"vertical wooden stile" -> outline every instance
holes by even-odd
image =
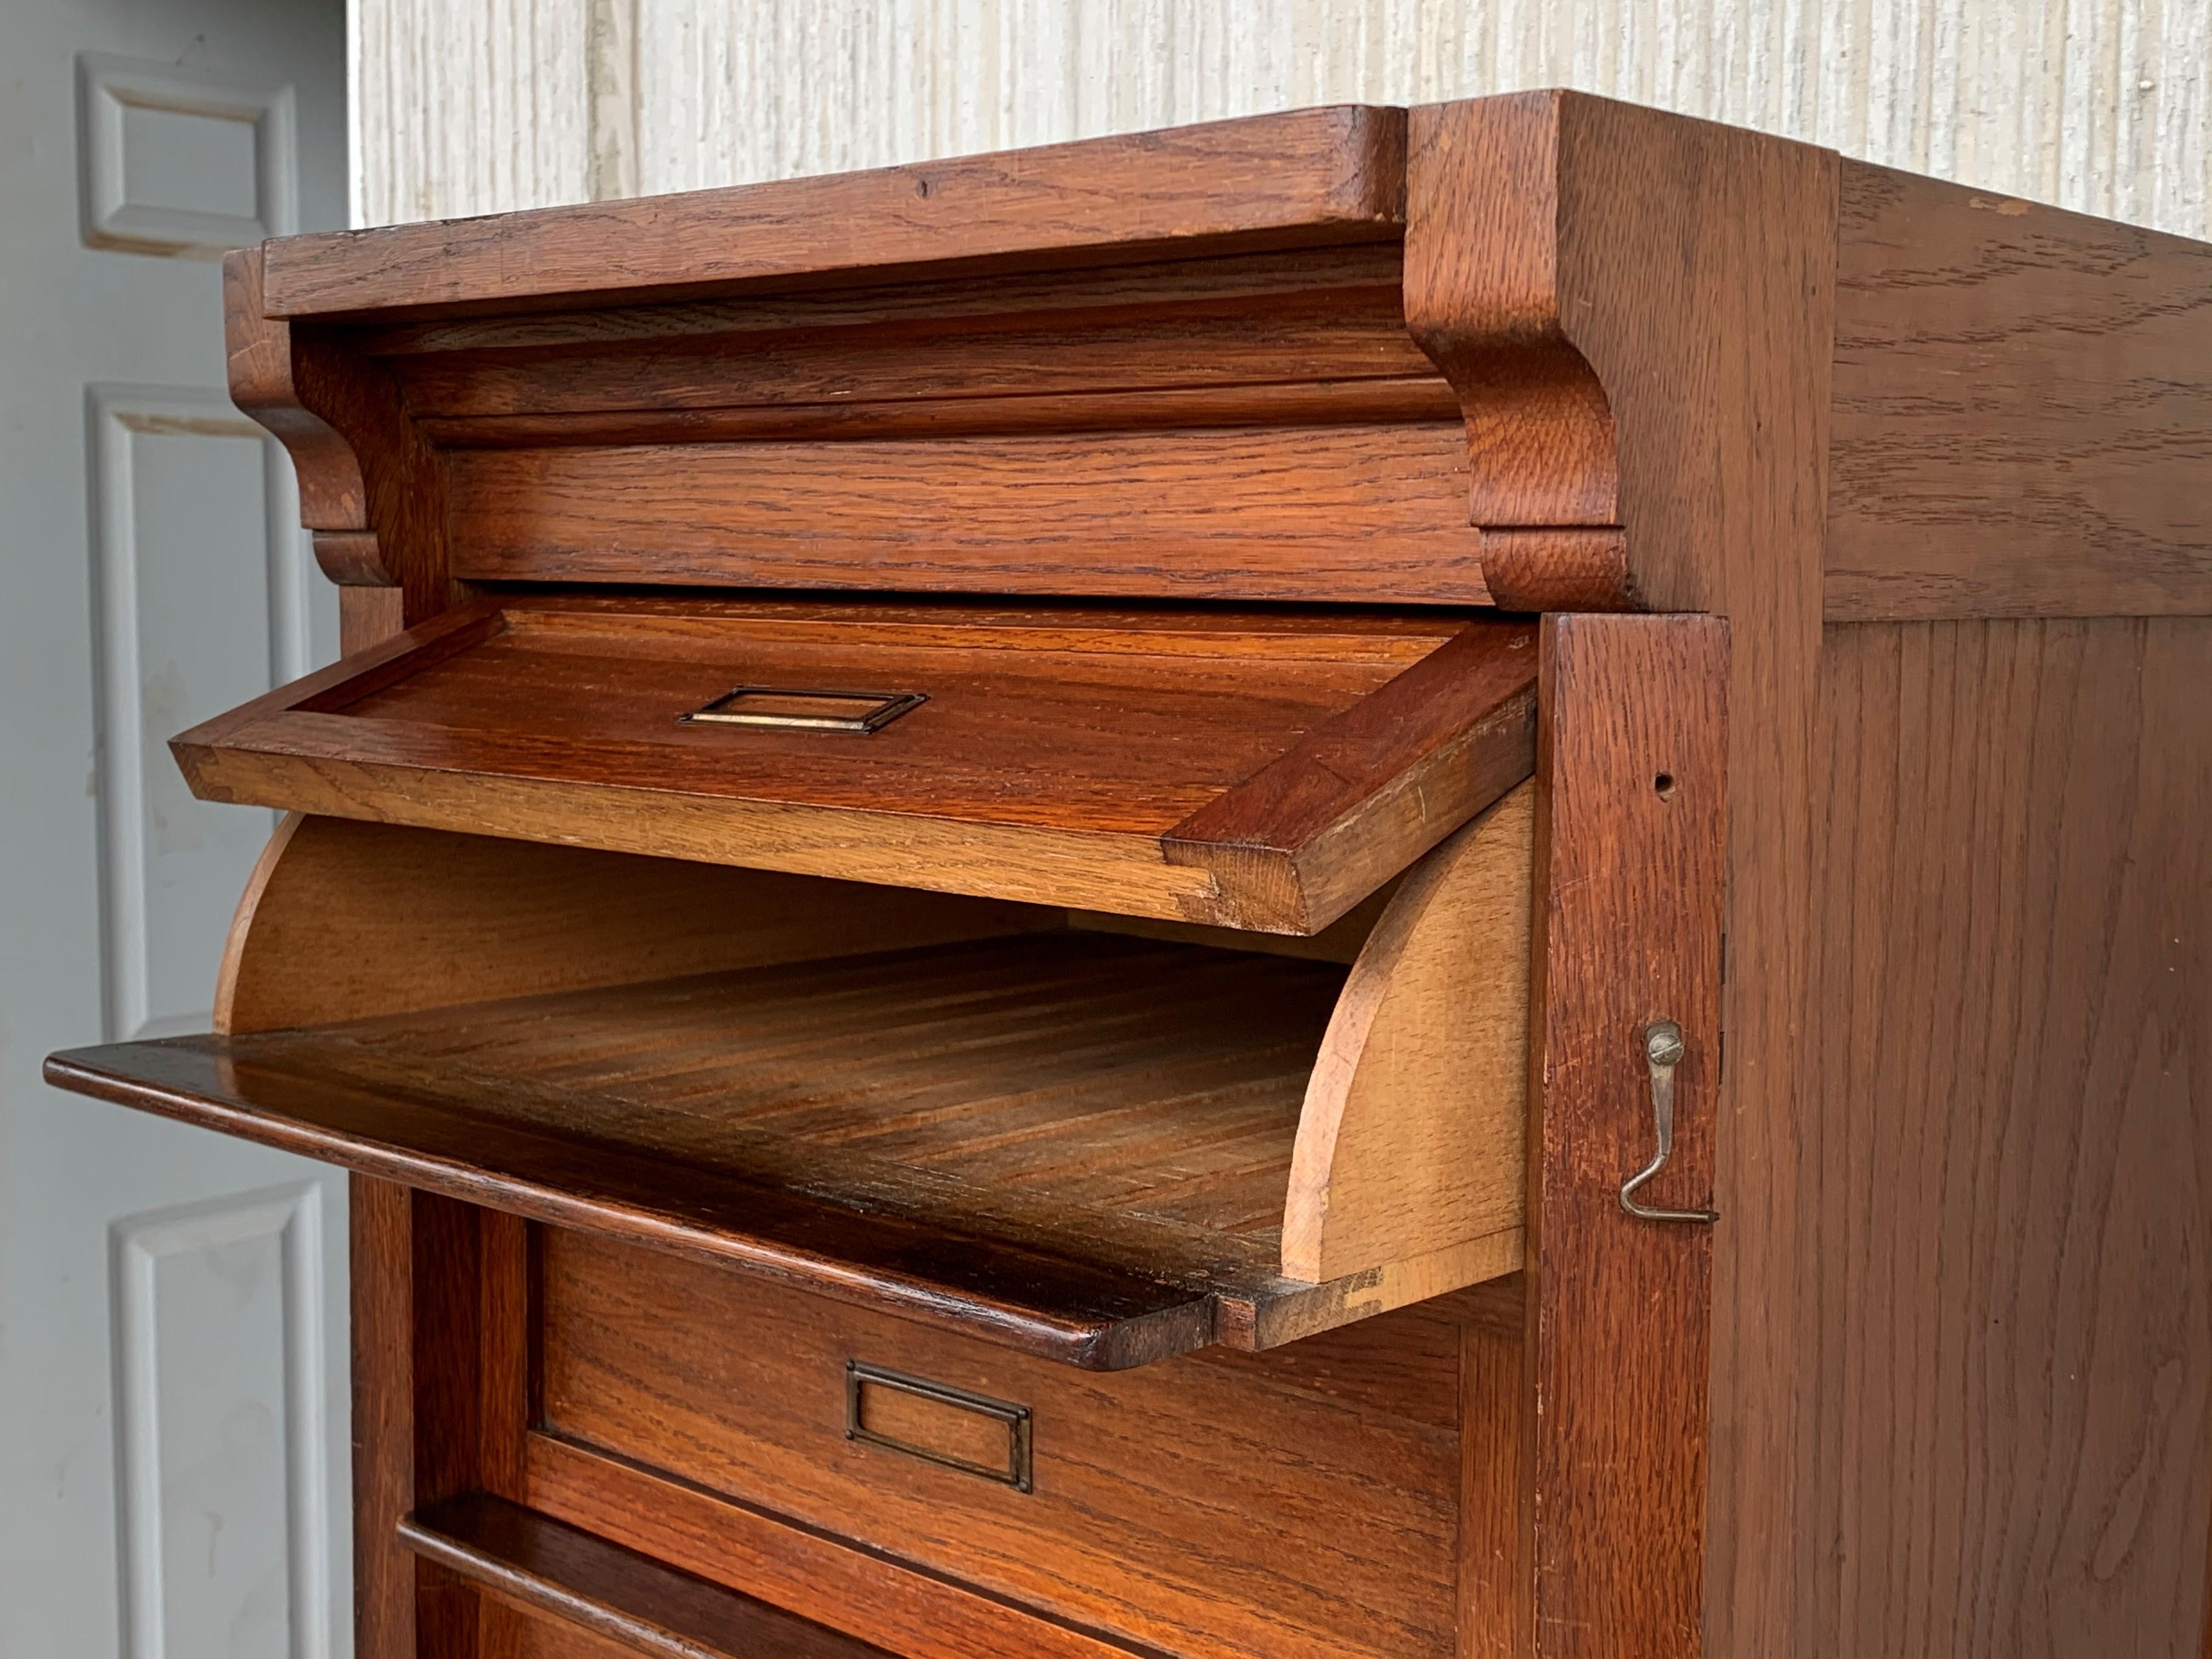
[[[1623,1209],[1620,1188],[1652,1158],[1656,1128],[1645,1027],[1665,1018],[1681,1026],[1688,1050],[1677,1070],[1674,1156],[1639,1198],[1650,1206],[1695,1209],[1711,1202],[1719,1052],[1726,812],[1726,623],[1709,617],[1562,615],[1547,617],[1542,641],[1531,1098],[1528,1381],[1534,1654],[1540,1659],[1691,1659],[1701,1651],[1712,1227],[1638,1219]]]
[[[395,1528],[412,1506],[414,1431],[411,1192],[397,1183],[355,1173],[349,1179],[355,1589],[357,1659],[399,1659],[415,1653],[415,1563],[398,1542]]]

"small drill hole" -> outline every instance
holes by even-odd
[[[1656,793],[1663,799],[1670,798],[1674,791],[1676,781],[1672,773],[1662,772],[1656,776],[1654,786]]]

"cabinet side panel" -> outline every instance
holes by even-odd
[[[2212,519],[2203,483],[2212,442],[2212,246],[1853,161],[1842,167],[1825,613],[1834,622],[1972,617],[2187,615],[2212,611]]]
[[[2204,1638],[2212,1441],[2212,702],[2203,695],[2212,621],[2120,620],[1874,624],[1828,629],[1822,678],[1822,823],[1809,1073],[1820,1094],[1802,1170],[1817,1346],[1808,1528],[1825,1541],[1799,1633],[1802,1650],[1889,1656],[2150,1656],[2197,1652]]]

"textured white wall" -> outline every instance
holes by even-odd
[[[2212,0],[354,0],[352,13],[356,221],[374,223],[669,191],[921,159],[1334,100],[1409,102],[1548,85],[1571,86],[1810,139],[1858,156],[2204,237],[2212,147]]]

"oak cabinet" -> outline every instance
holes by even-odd
[[[2212,533],[2197,505],[2212,434],[2212,250],[1843,161],[1826,151],[1563,94],[1416,108],[1319,110],[844,177],[270,242],[226,266],[234,396],[290,447],[322,566],[344,588],[345,659],[175,740],[198,794],[286,811],[233,926],[213,1033],[57,1054],[54,1082],[353,1168],[359,1632],[364,1656],[659,1654],[1290,1659],[1929,1651],[1855,1553],[1908,1532],[1957,1573],[2014,1549],[2015,1510],[2127,1499],[2127,1538],[2035,1533],[2049,1651],[2169,1653],[2203,1640],[2212,1534],[2212,1000],[2202,945],[2212,910]],[[1965,1450],[1853,1479],[1940,1419]],[[2032,1456],[2073,1484],[1962,1502]],[[2026,1592],[2006,1578],[1978,1647],[2007,1652]],[[1965,1382],[2042,1375],[2048,1407],[2024,1412]],[[2174,1273],[2106,1243],[2087,1214],[2143,1229]],[[2094,1406],[2053,1381],[2097,1353]]]

